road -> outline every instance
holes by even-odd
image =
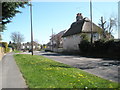
[[[5,55],[2,60],[1,62],[0,60],[0,69],[1,67],[0,72],[0,81],[1,79],[0,85],[0,89],[3,88],[27,88],[25,81],[23,78],[21,73],[17,65],[16,64],[16,63],[13,57],[13,53],[8,53],[10,54]]]
[[[77,68],[82,69],[82,70],[87,72],[98,76],[112,81],[117,82],[119,81],[120,83],[120,73],[118,73],[118,71],[120,67],[120,61],[116,60],[110,60],[98,58],[90,58],[78,56],[70,55],[63,55],[55,53],[45,52],[34,52],[34,54],[39,55],[41,55],[54,60],[58,62],[59,62],[70,65]]]

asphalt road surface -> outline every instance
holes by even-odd
[[[59,62],[70,65],[77,68],[82,69],[82,70],[87,72],[98,76],[115,82],[120,82],[120,75],[119,71],[120,67],[120,61],[116,60],[110,60],[98,58],[90,58],[78,56],[70,55],[63,55],[55,53],[47,52],[34,52],[34,54],[39,55],[41,55],[56,61]]]
[[[18,66],[17,66],[15,61],[13,57],[13,53],[8,53],[10,54],[5,55],[2,60],[1,62],[0,60],[0,69],[1,67],[0,72],[0,81],[1,79],[0,85],[0,89],[3,88],[27,88],[25,81],[22,76],[22,74],[21,74],[19,69]]]

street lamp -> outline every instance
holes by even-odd
[[[31,26],[31,52],[33,56],[33,31],[32,18],[32,3],[30,2],[29,6],[30,4],[30,14]]]

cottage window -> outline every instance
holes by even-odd
[[[94,34],[93,35],[94,41],[98,40],[98,34],[96,33]]]

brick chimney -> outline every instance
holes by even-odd
[[[76,22],[83,19],[82,13],[77,13],[76,20]]]

